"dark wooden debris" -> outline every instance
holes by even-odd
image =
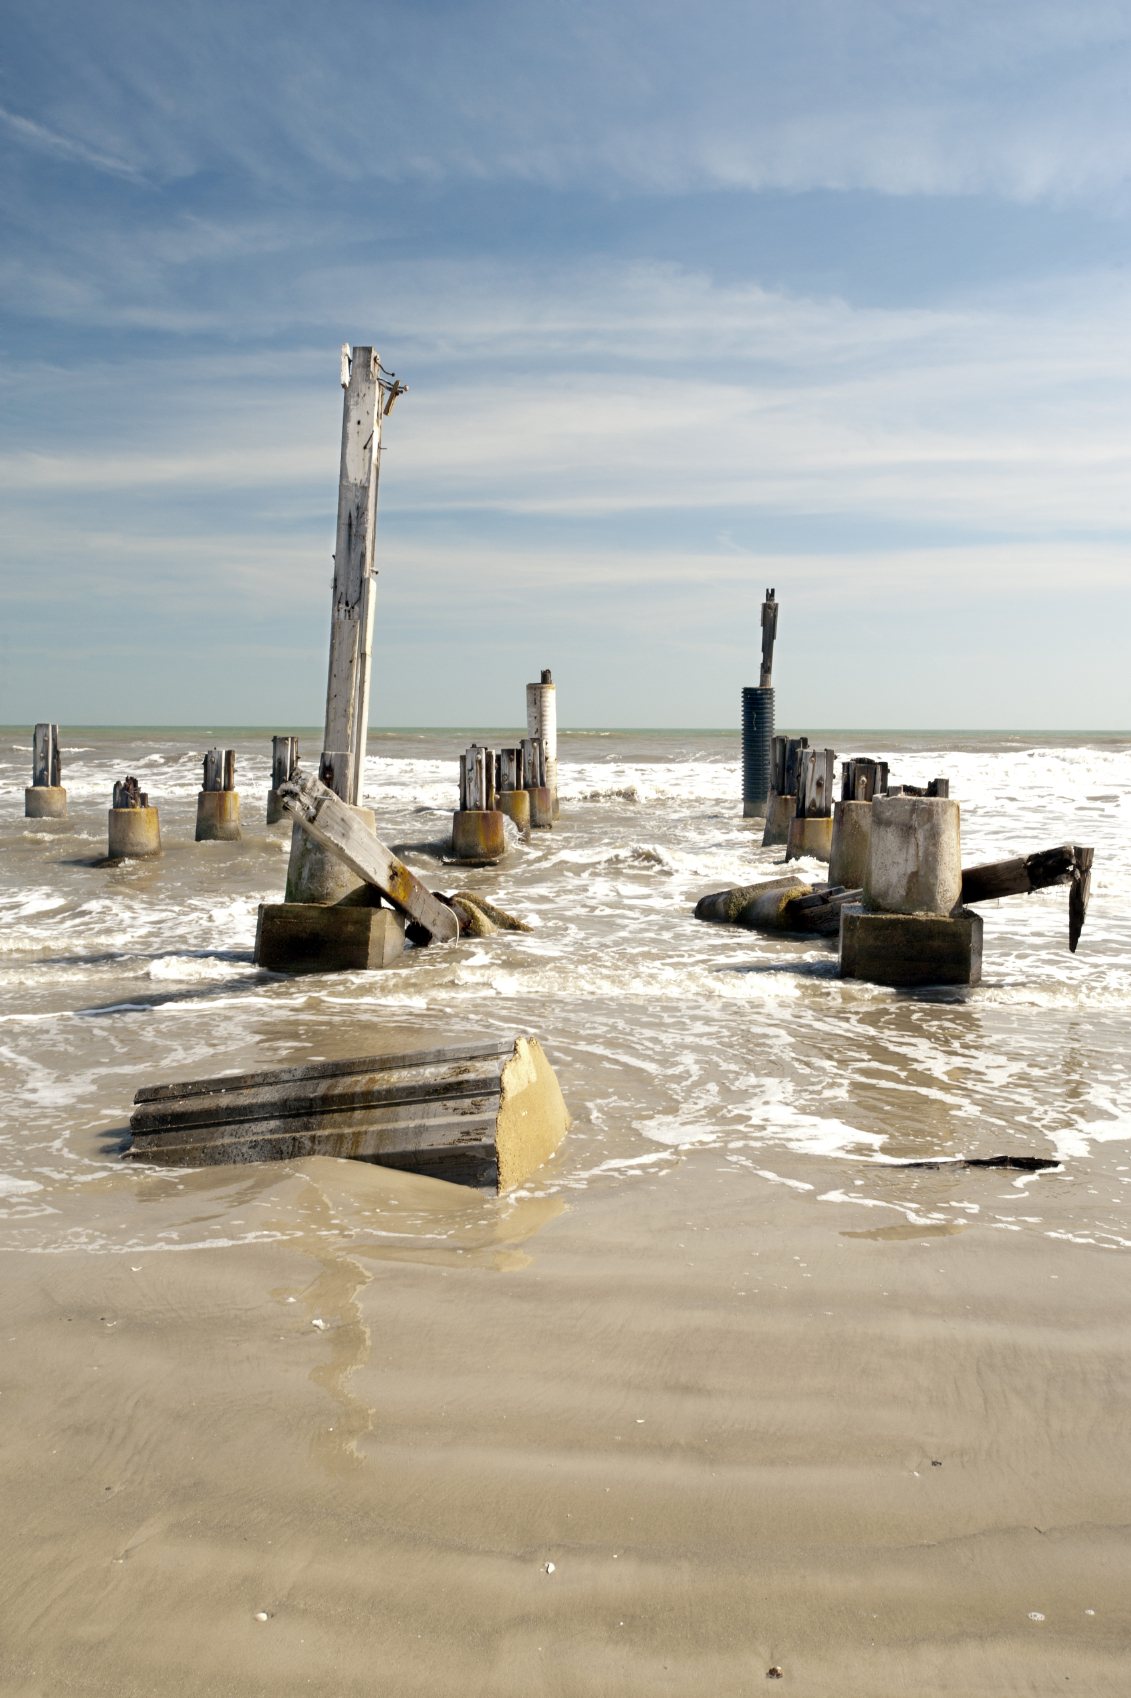
[[[888,764],[871,757],[853,757],[842,762],[841,768],[842,782],[842,801],[871,801],[875,795],[885,794],[888,787]]]
[[[124,780],[114,782],[112,805],[114,809],[143,809],[149,807],[148,794],[140,791],[137,779],[128,775]]]
[[[1031,892],[1056,885],[1071,884],[1069,904],[1069,948],[1075,953],[1087,913],[1094,851],[1091,847],[1065,844],[1047,850],[964,869],[961,900],[963,905]]]
[[[891,1166],[909,1169],[1007,1169],[1028,1172],[1037,1172],[1060,1167],[1060,1163],[1054,1159],[1025,1156],[1000,1155],[987,1158],[941,1158],[881,1164],[886,1167]]]

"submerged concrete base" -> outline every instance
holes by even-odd
[[[376,906],[379,900],[374,889],[295,822],[293,826],[285,898],[287,904],[346,905],[361,907]],[[351,806],[351,810],[375,836],[375,815],[372,809]]]
[[[528,837],[531,827],[531,818],[529,794],[526,790],[501,791],[498,796],[498,808],[503,815],[510,818],[522,833]]]
[[[831,885],[842,885],[849,890],[859,890],[863,888],[867,871],[871,831],[872,803],[861,801],[840,801],[834,804],[829,880]]]
[[[161,843],[158,810],[154,807],[133,809],[108,809],[108,857],[113,858],[141,858],[161,853]]]
[[[828,863],[831,855],[833,822],[831,817],[794,817],[789,825],[785,860],[809,858]]]
[[[743,799],[743,817],[748,819],[763,820],[767,817],[769,802],[765,801],[760,802]]]
[[[453,814],[453,855],[458,859],[479,862],[500,859],[506,851],[506,840],[502,813],[497,810],[459,810]]]
[[[790,823],[796,815],[797,800],[795,795],[778,795],[772,793],[766,807],[766,823],[762,841],[763,847],[787,844],[788,840]]]
[[[928,914],[910,915],[868,912],[859,904],[847,904],[841,908],[839,961],[842,976],[895,987],[937,984],[978,984],[981,977],[983,926],[981,916],[969,909],[960,909],[951,916]]]
[[[285,903],[260,905],[254,957],[257,965],[275,972],[307,972],[379,969],[399,959],[404,951],[405,920],[402,914],[388,907]]]
[[[270,790],[267,796],[266,823],[270,825],[285,820],[288,816],[280,800],[278,791]]]
[[[67,792],[64,786],[34,786],[25,788],[25,818],[67,819]]]
[[[195,836],[195,841],[238,841],[242,839],[240,820],[239,793],[234,791],[202,791],[198,793],[197,814]]]
[[[533,829],[551,829],[553,824],[553,798],[549,787],[528,787],[526,793],[529,797],[531,825]]]

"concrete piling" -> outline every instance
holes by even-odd
[[[195,841],[239,841],[242,837],[240,822],[239,795],[235,788],[235,751],[213,748],[204,757],[203,785],[198,795]]]
[[[841,885],[850,890],[862,890],[867,869],[872,815],[872,802],[841,800],[834,804],[829,867],[829,882],[833,885]]]
[[[284,902],[288,904],[330,907],[374,905],[372,888],[340,859],[329,851],[296,822],[293,826],[290,856]],[[376,836],[375,811],[364,807],[350,805],[350,811],[362,821],[369,832]]]
[[[140,791],[136,778],[128,775],[125,780],[115,783],[111,808],[108,812],[108,857],[112,859],[125,858],[143,858],[160,854],[161,846],[158,809],[150,806],[148,794]]]
[[[524,789],[501,790],[498,795],[498,808],[501,813],[512,820],[523,836],[528,838],[531,830],[531,808],[530,793]]]
[[[453,814],[453,853],[456,858],[479,863],[497,861],[507,852],[503,813],[497,809],[461,809]]]
[[[959,804],[945,796],[876,795],[868,806],[871,812],[868,858],[863,885],[863,902],[842,907],[839,954],[841,975],[893,986],[932,984],[976,984],[981,980],[982,920],[973,910],[961,906],[962,883]]]
[[[67,819],[67,793],[61,782],[61,766],[57,724],[42,722],[36,724],[33,734],[33,781],[31,786],[25,787],[25,817],[40,819]]]
[[[959,903],[962,885],[960,838],[960,810],[957,802],[942,798],[899,796],[877,796],[870,805],[872,812],[868,865],[863,885],[865,908],[888,913],[949,915]]]
[[[559,817],[560,811],[558,795],[556,691],[550,669],[542,669],[540,683],[526,685],[527,719],[528,737],[545,743],[545,777],[540,781],[550,789],[552,801],[551,820]]]

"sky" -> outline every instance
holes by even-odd
[[[779,726],[1124,730],[1131,726],[1131,10],[1124,4],[1030,0],[777,0],[297,3],[6,0],[0,27],[0,716],[5,723],[319,725],[324,706],[341,422],[340,344],[372,344],[409,389],[386,423],[376,542],[378,577],[372,725],[520,725],[526,682],[553,668],[562,726],[737,727],[742,685],[758,682],[760,600],[772,585],[782,609],[774,674]]]

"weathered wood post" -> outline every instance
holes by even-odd
[[[808,748],[808,739],[774,736],[771,740],[771,790],[766,806],[766,821],[762,841],[763,847],[788,844],[790,824],[797,812],[798,773],[802,751]]]
[[[558,794],[556,690],[550,669],[542,669],[540,682],[526,685],[527,721],[528,738],[542,740],[546,746],[546,769],[544,783],[551,793],[551,815],[553,820],[561,817]]]
[[[341,384],[344,391],[326,712],[318,776],[355,815],[376,844],[375,814],[361,805],[369,710],[376,571],[374,563],[375,527],[383,421],[406,386],[382,370],[375,348],[342,346]],[[285,902],[261,907],[255,958],[277,970],[326,970],[388,966],[404,949],[404,918],[382,904],[377,890],[330,848],[296,823],[293,827]],[[283,912],[300,906],[311,911],[302,915]],[[363,920],[351,912],[358,907],[369,911]],[[287,784],[298,777],[293,767]]]
[[[829,884],[842,884],[849,890],[861,890],[868,868],[868,850],[872,833],[872,797],[886,795],[888,784],[888,766],[886,761],[875,760],[869,755],[854,755],[851,760],[841,762],[840,800],[833,808],[833,835],[829,861]]]
[[[67,819],[67,794],[61,782],[61,766],[57,724],[37,722],[33,734],[33,781],[31,786],[25,788],[25,818]]]
[[[288,817],[278,795],[280,789],[292,776],[298,763],[298,740],[292,736],[273,736],[272,741],[272,778],[267,800],[266,824],[271,825]]]
[[[128,776],[114,785],[111,808],[108,812],[108,858],[144,858],[161,853],[161,845],[158,810],[150,806],[148,794],[140,791],[136,777]]]
[[[202,788],[198,795],[195,841],[239,841],[243,837],[240,824],[239,795],[235,788],[235,751],[213,748],[204,755]]]
[[[813,749],[807,747],[800,752],[796,814],[790,823],[785,860],[807,857],[826,862],[830,860],[832,843],[834,791],[836,755],[832,749]]]
[[[779,611],[774,588],[769,588],[761,610],[762,656],[759,687],[743,687],[742,703],[743,815],[747,818],[765,818],[772,785],[772,742],[774,730],[774,694],[771,681],[774,644],[777,632]]]

